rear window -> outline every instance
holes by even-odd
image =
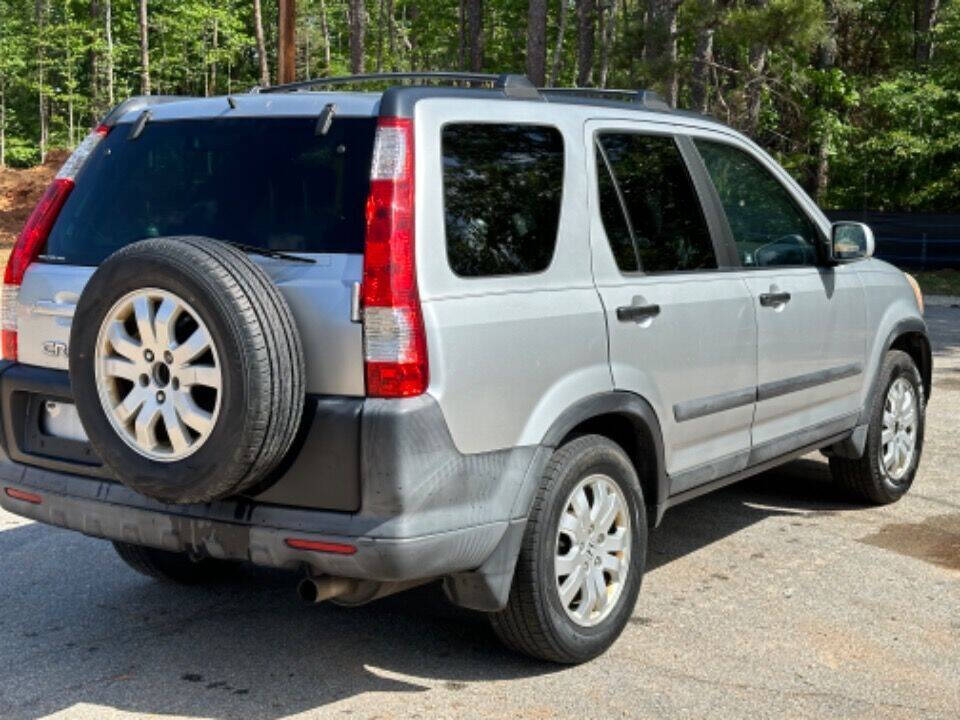
[[[181,235],[200,235],[283,251],[319,253],[363,253],[365,211],[376,118],[335,118],[326,135],[316,135],[317,118],[304,118],[240,118],[149,122],[138,139],[128,140],[130,125],[119,125],[105,138],[84,168],[47,242],[46,259],[81,265],[96,265],[121,246],[145,238]]]
[[[442,134],[444,203],[447,252],[450,266],[457,275],[469,277],[531,273],[545,270],[552,259],[556,243],[563,188],[563,143],[561,133],[554,127],[529,125],[451,124],[444,127]]]

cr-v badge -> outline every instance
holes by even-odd
[[[46,355],[54,357],[66,357],[68,352],[67,344],[63,342],[51,340],[43,342],[42,350]]]

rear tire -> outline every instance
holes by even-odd
[[[528,519],[506,608],[489,616],[494,631],[509,648],[538,659],[569,664],[585,662],[605,652],[619,636],[634,609],[644,569],[647,540],[646,514],[640,483],[632,463],[621,447],[603,436],[587,435],[574,439],[557,450],[546,468]],[[576,498],[582,491],[590,512],[580,514]],[[585,542],[577,542],[579,517],[589,517],[582,535]],[[580,587],[574,594],[564,596],[564,588]],[[604,597],[605,601],[591,606],[592,597]],[[593,589],[589,588],[591,577],[598,579]],[[602,568],[597,576],[591,568]],[[578,582],[581,577],[588,578],[582,585]],[[569,567],[569,574],[560,574]]]
[[[185,585],[194,585],[220,582],[235,572],[237,568],[236,563],[210,558],[193,559],[186,553],[172,552],[149,547],[114,541],[113,546],[120,558],[130,567],[141,574],[161,581]]]
[[[920,460],[924,435],[925,394],[920,374],[911,357],[902,351],[893,350],[887,353],[881,368],[877,394],[873,398],[866,444],[863,456],[856,459],[831,457],[829,462],[833,480],[858,500],[876,504],[890,504],[900,499],[911,488]],[[890,454],[898,450],[893,444],[898,436],[903,440],[904,453],[897,458]],[[913,416],[912,433],[902,429]],[[885,456],[892,459],[885,463]]]

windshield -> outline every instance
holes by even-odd
[[[139,138],[130,140],[128,123],[114,127],[84,167],[48,239],[45,260],[95,266],[120,247],[144,238],[183,235],[199,235],[282,251],[317,253],[363,253],[364,219],[376,118],[335,118],[326,135],[316,134],[317,118],[236,118],[148,122]]]

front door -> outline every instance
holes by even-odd
[[[700,196],[709,183],[704,175],[691,175],[685,156],[693,147],[654,124],[598,121],[587,124],[587,147],[594,148],[588,165],[591,189],[591,239],[595,280],[607,316],[611,369],[615,388],[640,394],[653,405],[660,422],[672,495],[745,467],[749,455],[756,380],[756,322],[753,300],[739,273],[724,270],[726,254],[717,240],[716,216],[703,211]]]
[[[753,297],[758,329],[758,370],[756,411],[753,426],[753,462],[760,462],[850,427],[859,409],[866,338],[864,290],[853,266],[829,266],[823,262],[824,243],[815,223],[783,183],[754,154],[720,141],[698,139],[694,140],[723,207],[742,267],[741,273]]]

